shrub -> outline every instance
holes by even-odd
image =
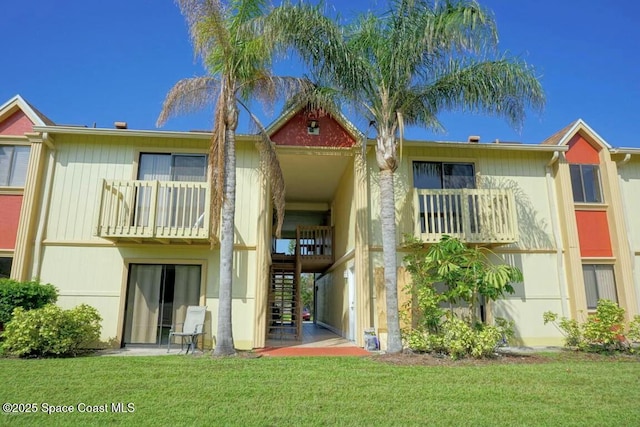
[[[550,322],[555,324],[565,336],[565,346],[585,351],[606,352],[621,350],[626,350],[629,346],[625,334],[624,315],[625,311],[614,302],[602,298],[597,305],[596,312],[588,316],[586,321],[581,324],[576,320],[563,317],[558,322],[558,315],[552,312],[545,312],[543,316],[545,325]],[[640,316],[636,316],[630,325],[629,334],[632,341],[640,337]]]
[[[469,324],[456,317],[451,317],[443,323],[443,341],[442,339],[443,350],[454,359],[463,358],[469,356],[476,358],[483,358],[493,355],[498,345],[502,342],[503,336],[501,331],[498,327],[479,324],[476,329],[470,327]]]
[[[15,309],[12,320],[6,325],[6,329],[3,335],[5,340],[2,346],[3,351],[8,354],[22,357],[31,356],[43,357],[52,356],[74,356],[81,350],[95,344],[99,340],[101,318],[96,309],[90,306],[83,304],[70,310],[64,310],[53,304],[49,304],[41,308],[32,310],[26,310],[20,307]]]
[[[450,314],[441,325],[441,331],[437,333],[430,333],[414,329],[405,332],[404,339],[407,346],[415,351],[447,354],[453,359],[459,359],[467,357],[482,358],[492,356],[496,349],[500,345],[509,337],[513,336],[513,322],[509,322],[503,319],[496,319],[497,326],[491,326],[479,324],[472,328],[467,322]]]
[[[630,341],[635,342],[640,342],[640,315],[636,315],[629,325],[629,329],[627,333],[627,337]]]
[[[13,311],[16,307],[20,307],[26,310],[36,309],[57,301],[58,293],[55,287],[50,284],[42,284],[36,281],[24,282],[20,282],[9,279],[0,279],[0,330],[2,325],[7,323],[11,320]]]

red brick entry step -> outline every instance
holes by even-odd
[[[300,357],[331,356],[366,356],[371,355],[371,353],[359,347],[266,347],[268,348],[258,349],[254,351],[262,356],[285,357]]]

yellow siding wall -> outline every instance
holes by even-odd
[[[551,224],[551,210],[545,177],[545,165],[551,158],[551,153],[545,153],[480,149],[461,144],[461,148],[405,147],[402,160],[395,175],[395,186],[396,212],[398,224],[397,231],[398,242],[402,241],[404,234],[413,234],[414,221],[413,214],[413,178],[412,161],[423,161],[468,162],[474,163],[479,188],[513,188],[518,209],[518,225],[520,232],[520,241],[513,246],[530,249],[553,249],[555,246]],[[379,219],[380,199],[375,156],[372,152],[369,156],[369,168],[372,175],[370,188],[371,194],[372,244],[381,246],[381,233]]]
[[[631,249],[635,253],[640,252],[640,221],[634,221],[640,211],[640,199],[638,195],[640,191],[640,156],[632,158],[630,162],[618,168],[620,179],[621,193],[625,217],[628,225],[628,237]]]
[[[640,307],[640,221],[638,221],[638,212],[640,212],[640,199],[638,195],[640,192],[640,156],[633,156],[630,162],[624,165],[618,167],[623,214],[627,227],[627,237],[630,247],[634,282],[637,308]]]
[[[564,285],[564,271],[559,270],[557,248],[553,232],[553,219],[552,210],[557,210],[555,203],[555,193],[549,194],[546,176],[546,165],[552,157],[552,153],[489,149],[463,144],[458,148],[444,147],[404,147],[403,157],[395,176],[397,231],[398,242],[402,243],[404,233],[413,234],[413,178],[412,161],[470,162],[475,164],[478,188],[510,188],[514,192],[517,208],[519,239],[518,243],[493,248],[502,259],[521,269],[525,280],[524,284],[516,284],[516,294],[496,303],[493,307],[493,315],[516,321],[516,333],[521,343],[526,345],[561,344],[561,334],[551,325],[543,325],[542,315],[547,309],[565,316],[566,299],[563,305]],[[379,218],[380,202],[378,179],[374,152],[368,155],[368,164],[371,175],[371,244],[373,248],[371,273],[374,278],[376,269],[382,267],[381,234]],[[375,307],[383,305],[383,295],[374,295],[372,301]],[[397,264],[402,266],[404,253],[398,251]]]
[[[316,303],[316,319],[336,332],[346,336],[349,328],[348,289],[347,279],[344,278],[348,266],[352,261],[353,255],[344,257],[355,247],[355,218],[354,193],[354,179],[353,162],[349,163],[341,179],[332,206],[332,212],[335,229],[335,259],[338,264],[330,273],[315,281],[318,288]]]
[[[134,166],[137,162],[140,152],[163,152],[206,153],[209,140],[180,140],[164,138],[113,138],[102,136],[74,136],[56,137],[56,162],[47,229],[46,239],[50,241],[103,241],[94,236],[96,225],[102,179],[113,180],[136,180],[136,170]],[[247,245],[256,244],[256,222],[259,199],[256,195],[259,179],[259,157],[252,143],[238,143],[237,160],[236,243]]]
[[[354,249],[355,243],[355,218],[353,189],[353,164],[352,163],[346,167],[345,172],[342,177],[332,205],[332,211],[333,221],[335,228],[335,255],[337,260],[350,250]]]
[[[60,291],[59,303],[64,307],[71,307],[81,303],[86,303],[98,308],[103,318],[102,338],[106,340],[118,336],[123,325],[121,296],[126,290],[126,264],[139,262],[165,264],[203,264],[204,303],[208,306],[210,323],[207,342],[211,345],[211,335],[217,330],[217,308],[219,261],[219,250],[210,250],[208,244],[187,245],[163,244],[150,242],[116,244],[94,236],[102,179],[135,180],[135,164],[141,151],[205,153],[209,140],[154,138],[120,138],[60,135],[56,137],[56,162],[43,252],[40,270],[32,273],[43,281],[54,284]],[[252,143],[239,142],[237,156],[236,251],[234,257],[233,322],[236,347],[248,349],[253,347],[255,309],[254,305],[256,277],[256,241],[261,187],[258,156]]]

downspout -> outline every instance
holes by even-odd
[[[42,245],[48,217],[51,195],[52,182],[55,166],[56,152],[55,147],[49,139],[49,135],[45,132],[43,135],[43,141],[46,141],[46,144],[49,149],[49,157],[47,163],[47,168],[44,188],[43,193],[42,207],[40,211],[40,215],[38,221],[38,226],[35,241],[33,260],[32,279],[39,279],[41,272]]]
[[[560,156],[560,151],[554,151],[553,156],[545,166],[546,174],[545,174],[551,214],[551,220],[554,237],[556,244],[556,251],[558,278],[560,286],[560,292],[562,312],[562,316],[565,317],[569,314],[568,306],[567,285],[564,265],[563,252],[564,252],[563,243],[557,211],[557,198],[551,175],[553,165],[557,162]]]
[[[627,243],[629,248],[632,271],[635,271],[635,254],[631,235],[630,230],[630,224],[626,207],[625,201],[625,197],[621,194],[620,198],[621,202],[622,216],[623,215],[626,234]],[[624,158],[616,163],[617,169],[618,185],[620,185],[620,190],[622,193],[622,187],[620,183],[621,178],[619,173],[619,169],[630,161],[631,157],[631,153],[626,153]],[[637,307],[640,312],[640,292],[636,291],[636,299]]]

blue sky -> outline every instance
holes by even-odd
[[[18,93],[57,123],[105,127],[112,127],[114,121],[127,121],[132,129],[153,129],[166,92],[181,78],[203,74],[203,70],[193,56],[184,20],[173,1],[156,0],[66,1],[24,0],[3,3],[0,22],[4,40],[0,65],[0,104]],[[578,118],[582,118],[612,146],[640,147],[635,127],[640,119],[640,28],[635,21],[640,13],[640,4],[632,0],[621,0],[614,3],[592,0],[486,0],[480,2],[494,12],[500,35],[500,49],[525,60],[536,67],[547,96],[547,106],[542,114],[530,113],[521,132],[511,129],[503,120],[480,115],[453,113],[440,116],[448,131],[438,135],[424,129],[411,129],[407,136],[413,139],[466,140],[468,135],[481,135],[482,141],[503,140],[536,144]],[[211,110],[197,114],[170,120],[163,129],[170,130],[211,129]],[[380,8],[384,1],[348,1],[326,0],[327,5],[348,16],[371,7]],[[259,111],[267,124],[281,111],[277,108],[270,112]],[[280,64],[277,71],[296,73],[301,71],[294,65]]]

